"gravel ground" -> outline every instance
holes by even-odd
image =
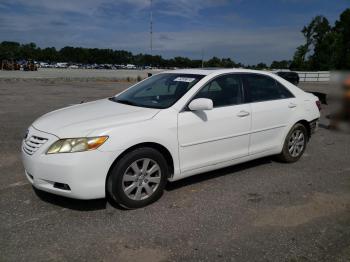
[[[77,79],[81,80],[92,79],[100,79],[104,78],[115,79],[125,79],[128,77],[135,79],[138,77],[145,78],[148,72],[158,72],[161,70],[115,70],[93,69],[55,69],[39,68],[38,71],[4,71],[0,70],[0,79],[63,79]]]
[[[107,204],[105,200],[78,201],[47,194],[36,194],[26,180],[20,160],[20,142],[25,129],[40,115],[54,109],[76,103],[111,96],[131,84],[126,82],[98,81],[27,80],[0,80],[0,134],[1,138],[0,165],[0,261],[178,261],[350,261],[350,135],[344,132],[333,132],[324,128],[327,123],[322,117],[320,130],[313,137],[302,159],[295,164],[284,164],[276,162],[271,158],[266,158],[185,179],[168,185],[164,196],[156,203],[143,209],[128,211],[116,209]],[[328,85],[309,85],[302,85],[307,89],[329,92],[334,88]],[[323,112],[327,113],[330,107],[326,106]]]

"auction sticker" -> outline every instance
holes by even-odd
[[[181,77],[178,77],[172,81],[181,82],[185,82],[190,83],[194,81],[196,79],[194,78]]]

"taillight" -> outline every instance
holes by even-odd
[[[321,103],[318,99],[316,102],[317,108],[318,106],[319,111],[321,111]]]

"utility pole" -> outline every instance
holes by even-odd
[[[204,68],[204,49],[202,49],[202,68]]]
[[[150,47],[151,55],[153,55],[153,0],[150,0]]]

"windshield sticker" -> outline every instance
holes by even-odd
[[[194,81],[196,79],[194,78],[181,77],[178,77],[172,81],[179,82],[185,82],[190,83]]]

